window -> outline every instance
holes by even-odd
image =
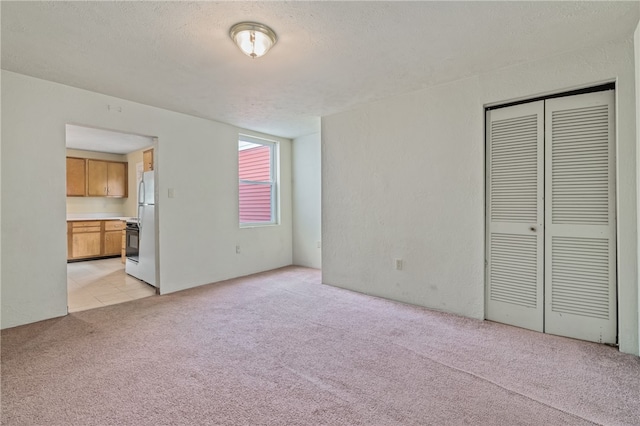
[[[273,142],[240,135],[238,148],[239,180],[239,222],[241,226],[276,224],[276,213],[276,166],[277,144]]]

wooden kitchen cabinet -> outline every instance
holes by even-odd
[[[128,192],[127,175],[128,168],[127,163],[108,162],[107,167],[108,172],[107,176],[108,196],[115,197],[126,197]]]
[[[127,197],[127,163],[99,160],[87,159],[87,196],[117,197]]]
[[[123,222],[119,220],[93,220],[89,221],[67,221],[68,243],[68,260],[85,259],[95,258],[121,255]]]
[[[88,183],[88,196],[107,196],[107,162],[96,160],[88,160],[88,173],[87,177]]]
[[[118,220],[114,221],[103,221],[104,230],[103,245],[103,249],[102,256],[120,255],[122,246],[122,222]]]
[[[86,161],[84,158],[68,157],[66,159],[66,196],[85,196],[86,192]]]
[[[143,171],[145,172],[154,170],[154,152],[153,148],[143,151]]]
[[[93,257],[97,257],[101,256],[102,248],[101,244],[102,236],[102,232],[101,221],[74,221],[68,223],[68,259],[76,259]]]
[[[67,196],[82,196],[103,197],[126,198],[128,194],[128,163],[121,162],[91,159],[71,157],[67,157]]]

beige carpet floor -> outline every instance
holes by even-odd
[[[1,424],[6,425],[557,425],[640,425],[640,358],[624,354],[611,347],[528,331],[492,322],[469,319],[354,293],[321,284],[320,271],[305,268],[291,267],[168,295],[132,301],[1,331]]]

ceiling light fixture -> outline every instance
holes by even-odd
[[[238,46],[243,53],[252,58],[257,58],[262,56],[277,42],[277,37],[274,31],[265,25],[253,22],[241,22],[231,27],[229,34],[231,38]]]

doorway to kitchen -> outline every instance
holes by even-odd
[[[68,312],[75,312],[128,301],[157,294],[159,285],[156,278],[156,260],[155,193],[153,183],[156,175],[157,139],[153,137],[71,124],[66,124],[66,165],[67,259],[67,280]],[[143,265],[139,265],[138,250],[141,243],[146,254]],[[141,210],[147,220],[143,239],[138,229],[142,227]],[[147,188],[144,207],[139,197]]]

